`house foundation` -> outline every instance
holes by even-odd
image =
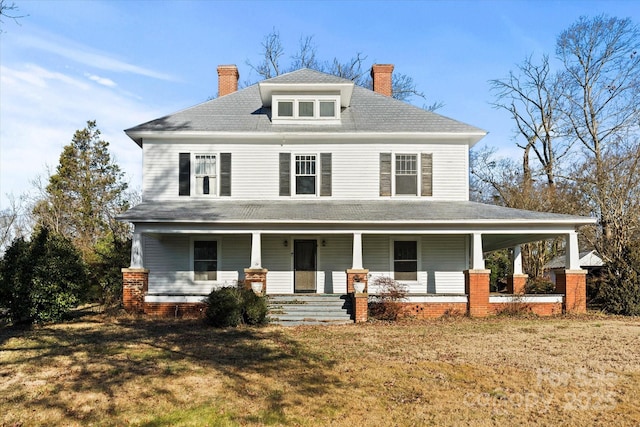
[[[144,313],[144,299],[148,289],[148,280],[149,270],[142,268],[122,268],[123,280],[123,306],[126,311],[130,313]]]
[[[586,270],[565,270],[556,273],[556,292],[564,294],[564,299],[563,308],[565,313],[576,313],[574,314],[586,313]]]

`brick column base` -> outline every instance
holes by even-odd
[[[258,282],[262,283],[262,294],[266,293],[267,278],[267,274],[268,270],[263,268],[244,268],[245,277],[244,282],[244,287],[251,290],[253,282]]]
[[[354,289],[353,285],[354,281],[358,281],[365,284],[365,293],[368,292],[368,277],[369,269],[346,269],[347,279],[347,293],[354,293]]]
[[[528,278],[528,274],[515,274],[507,277],[507,293],[512,294],[526,294],[526,283]]]
[[[467,306],[467,314],[472,317],[486,317],[489,311],[490,270],[465,270],[465,290],[468,299]]]
[[[564,294],[564,301],[563,308],[566,313],[586,313],[586,270],[564,270],[556,273],[556,292]]]
[[[354,319],[355,323],[367,322],[368,318],[368,293],[354,293],[352,298],[354,315]]]
[[[125,310],[130,313],[144,313],[144,297],[148,290],[148,278],[149,270],[142,268],[122,268],[121,271],[123,275],[123,305]]]

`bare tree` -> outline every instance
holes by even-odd
[[[18,19],[23,18],[28,15],[22,15],[18,13],[19,8],[14,2],[10,2],[6,0],[0,0],[0,24],[4,24],[3,18],[8,18],[13,20],[17,23],[19,23]],[[4,32],[0,27],[0,33]]]
[[[284,50],[279,32],[274,28],[270,33],[265,36],[262,42],[261,60],[256,65],[247,59],[246,64],[263,79],[268,79],[284,73],[303,68],[309,68],[351,80],[356,84],[363,87],[371,88],[372,84],[369,72],[370,66],[367,62],[368,57],[361,52],[358,52],[346,60],[342,60],[336,57],[331,60],[320,60],[317,56],[317,47],[312,36],[304,36],[300,38],[298,49],[290,58],[287,66],[284,62]],[[425,94],[418,90],[412,77],[400,73],[394,73],[392,83],[392,98],[406,101],[413,97],[426,99]],[[444,105],[441,101],[437,101],[423,108],[433,112]],[[243,85],[248,86],[254,82],[245,81]]]
[[[551,73],[548,56],[544,55],[540,64],[534,64],[529,56],[518,68],[518,74],[511,72],[507,78],[490,81],[491,87],[496,94],[495,107],[508,111],[514,120],[517,128],[516,145],[523,150],[523,167],[524,185],[530,186],[535,175],[530,162],[531,152],[537,161],[538,168],[544,176],[550,191],[554,189],[559,162],[569,151],[572,145],[570,140],[564,137],[565,132],[562,127],[560,108],[565,82],[561,74]]]
[[[22,195],[16,198],[13,194],[7,196],[9,203],[8,207],[0,211],[0,255],[2,255],[7,247],[16,239],[22,237],[27,237],[30,233],[32,222],[30,211],[27,201],[26,195]]]
[[[624,181],[629,178],[611,167],[620,167],[625,157],[630,156],[631,165],[635,164],[634,156],[640,149],[637,136],[640,126],[640,29],[628,19],[611,18],[603,15],[592,18],[582,17],[558,37],[556,52],[564,66],[565,89],[563,94],[566,101],[562,111],[563,117],[572,136],[581,144],[585,167],[589,172],[589,176],[579,174],[575,177],[582,186],[590,189],[588,193],[594,214],[599,218],[603,238],[599,246],[604,256],[615,255],[606,253],[612,248],[619,248],[620,244],[612,244],[613,240],[626,239],[625,221],[620,217],[631,214],[613,199],[614,188],[626,188]]]

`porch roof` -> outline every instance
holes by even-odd
[[[373,224],[378,223],[389,224],[398,223],[425,224],[515,224],[523,226],[538,224],[570,225],[577,226],[595,223],[595,218],[515,209],[467,201],[438,201],[386,199],[382,200],[251,200],[213,199],[209,200],[150,201],[141,203],[118,217],[124,221],[150,223],[161,222],[226,224],[230,223],[277,224],[306,223],[323,224]]]

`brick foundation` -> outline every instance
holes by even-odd
[[[561,314],[563,310],[562,303],[523,303],[516,302],[512,303],[489,303],[489,310],[491,314],[510,313],[522,313],[520,314],[532,313],[541,316],[551,316]]]
[[[353,285],[354,281],[364,282],[365,286],[365,293],[368,292],[368,277],[369,269],[346,269],[347,279],[347,293],[349,294],[354,293],[354,289]]]
[[[556,292],[564,294],[564,311],[567,313],[586,313],[586,270],[564,270],[556,273]]]
[[[523,274],[515,274],[507,277],[507,294],[525,294],[526,290],[526,283],[529,275]]]
[[[445,316],[461,316],[466,314],[467,310],[467,303],[401,303],[402,307],[400,317],[413,317],[419,319],[428,319],[437,318]]]
[[[144,314],[151,316],[171,318],[201,318],[205,316],[206,304],[202,303],[144,303]]]
[[[123,280],[123,306],[126,311],[130,313],[144,313],[144,297],[148,290],[148,278],[149,270],[142,268],[122,268]]]
[[[472,317],[485,317],[489,312],[490,271],[491,270],[464,270],[465,280],[465,291],[468,297],[467,308],[468,315]]]
[[[368,319],[368,293],[352,293],[353,301],[354,319],[355,323],[366,322]]]

